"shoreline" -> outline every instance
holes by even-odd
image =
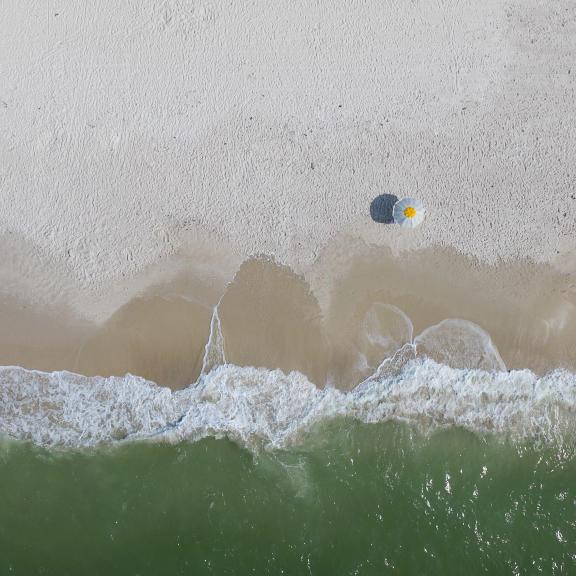
[[[345,237],[329,245],[314,265],[301,275],[265,256],[240,262],[233,254],[217,259],[204,252],[204,261],[198,262],[181,255],[157,270],[132,281],[130,291],[123,285],[91,310],[66,307],[62,301],[52,308],[6,295],[0,299],[0,365],[15,365],[47,371],[68,370],[88,375],[123,375],[128,372],[177,389],[194,382],[199,375],[214,307],[218,304],[229,361],[242,366],[258,366],[286,371],[299,370],[320,387],[330,381],[342,389],[350,388],[399,347],[428,328],[449,319],[461,319],[479,325],[493,341],[508,369],[529,369],[540,375],[556,368],[576,369],[576,360],[570,343],[576,341],[576,294],[573,276],[561,273],[549,266],[522,263],[488,266],[458,254],[428,249],[395,257],[390,250],[369,246]],[[453,367],[466,367],[461,352],[455,352]],[[473,346],[478,346],[473,335],[465,334]],[[444,339],[448,351],[452,344]]]

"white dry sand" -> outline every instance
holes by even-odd
[[[0,274],[1,290],[70,301],[79,294],[105,299],[112,286],[127,285],[142,274],[161,275],[161,265],[177,254],[193,253],[202,267],[212,257],[198,245],[230,253],[230,267],[249,254],[268,253],[299,271],[307,269],[333,237],[344,234],[397,251],[435,246],[454,249],[487,262],[528,258],[538,262],[567,261],[576,248],[576,3],[572,0],[348,0],[340,3],[332,0],[156,0],[69,2],[58,0],[3,0],[0,5]],[[373,222],[369,203],[381,193],[421,197],[427,208],[426,222],[415,231]]]

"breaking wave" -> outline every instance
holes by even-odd
[[[393,419],[413,421],[429,427],[455,425],[477,432],[507,433],[517,437],[559,438],[573,431],[576,412],[576,375],[563,370],[556,370],[541,378],[528,370],[508,372],[489,336],[477,326],[461,320],[447,320],[427,330],[381,363],[375,372],[351,391],[342,391],[331,387],[319,388],[298,372],[284,373],[279,370],[238,366],[226,363],[220,320],[216,308],[211,324],[210,339],[206,346],[202,374],[197,382],[182,390],[173,391],[131,374],[121,377],[89,377],[67,372],[42,372],[16,367],[0,367],[0,433],[15,439],[30,441],[41,446],[82,447],[140,439],[171,442],[194,441],[209,436],[230,438],[249,448],[282,448],[295,444],[318,422],[344,416],[369,424]]]

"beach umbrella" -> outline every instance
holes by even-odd
[[[420,224],[423,220],[425,215],[425,208],[420,200],[413,198],[403,198],[395,203],[393,207],[393,217],[395,222],[401,226],[407,228],[414,228]]]

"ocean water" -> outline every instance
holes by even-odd
[[[255,453],[229,440],[208,438],[192,443],[138,443],[78,451],[56,451],[37,448],[27,443],[5,443],[0,449],[0,574],[24,575],[192,575],[283,574],[305,575],[406,574],[457,575],[573,574],[576,568],[576,464],[573,442],[538,445],[450,428],[424,433],[409,424],[396,422],[364,424],[345,417],[316,424],[296,447]]]
[[[190,362],[184,345],[178,355],[150,354],[149,331],[134,330],[136,340],[118,339],[118,332],[106,331],[80,349],[85,367],[121,347],[115,376],[86,375],[72,370],[33,370],[18,366],[0,366],[0,574],[43,575],[303,574],[308,575],[435,574],[576,574],[576,375],[570,368],[509,369],[490,333],[472,321],[447,317],[415,329],[412,319],[396,304],[370,294],[361,305],[350,305],[347,321],[328,321],[331,340],[326,344],[316,306],[304,286],[283,272],[270,281],[267,268],[263,277],[248,273],[246,284],[231,288],[206,317],[206,340]],[[520,328],[507,341],[506,358],[525,358],[513,348],[528,341],[530,351],[551,346],[559,331],[571,335],[574,308],[556,305],[551,309],[534,307],[533,325],[547,328],[546,337]],[[128,357],[144,373],[158,374],[172,386],[122,371]],[[180,328],[174,341],[152,340],[168,348],[187,334]],[[283,288],[290,306],[278,307],[275,297]],[[155,320],[166,310],[162,301],[155,301]],[[556,357],[547,353],[536,364]],[[335,299],[342,312],[347,302]]]

